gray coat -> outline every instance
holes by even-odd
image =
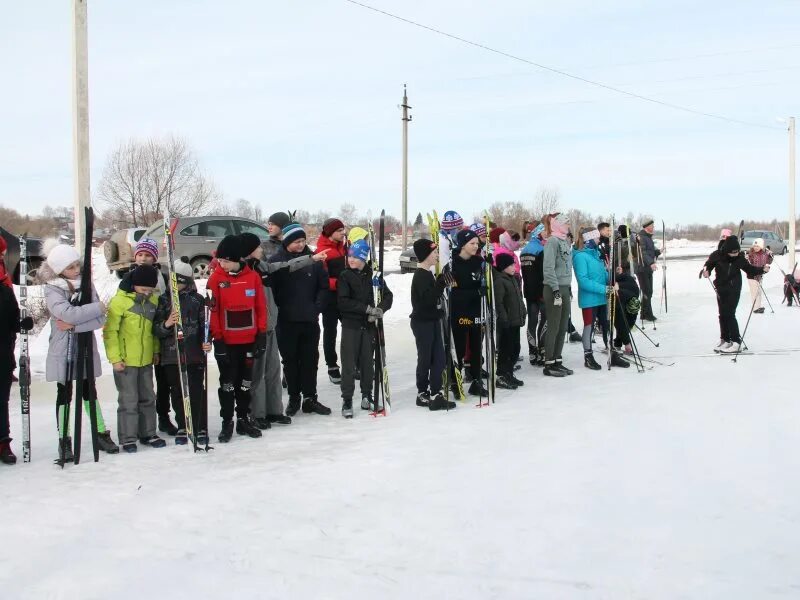
[[[59,382],[64,383],[67,379],[67,370],[68,340],[72,338],[73,350],[73,380],[75,377],[75,362],[77,358],[76,342],[77,338],[76,333],[92,331],[103,328],[105,320],[96,291],[92,288],[92,303],[81,306],[73,306],[70,301],[72,293],[69,289],[67,281],[59,277],[45,284],[45,298],[51,317],[50,322],[51,330],[46,361],[46,381],[51,382]],[[101,363],[96,340],[92,335],[94,377],[101,375]],[[55,322],[57,318],[74,326],[73,335],[58,329]]]
[[[641,260],[637,266],[636,270],[640,272],[650,270],[651,265],[655,264],[658,257],[661,253],[655,246],[652,235],[643,229],[638,233],[639,247]]]
[[[554,236],[550,236],[545,245],[543,253],[543,276],[544,284],[550,287],[553,292],[558,291],[560,286],[571,286],[572,278],[572,257],[571,244],[566,240],[562,240]]]
[[[268,259],[282,249],[282,245],[280,241],[275,238],[271,237],[262,243],[262,247],[264,251],[264,255],[262,259],[258,264],[258,271],[261,273],[267,273],[271,274],[284,268],[288,268],[292,272],[310,266],[313,262],[311,256],[302,256],[293,260],[274,263],[269,263]],[[265,285],[264,287],[267,303],[268,312],[267,331],[274,331],[277,321],[279,310],[274,298],[274,294],[271,286]]]

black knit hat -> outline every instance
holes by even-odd
[[[243,255],[243,250],[241,238],[235,235],[226,235],[221,241],[218,246],[216,255],[217,259],[222,259],[236,262],[240,261]]]
[[[153,288],[157,287],[159,272],[154,266],[142,264],[136,267],[131,274],[131,284],[134,286],[141,286]]]
[[[247,257],[261,245],[261,241],[259,237],[253,233],[249,232],[243,232],[240,236],[242,256]]]
[[[462,248],[470,241],[478,237],[476,233],[470,229],[464,229],[459,231],[456,235],[456,248]]]
[[[734,235],[735,236],[730,236],[725,239],[722,246],[722,251],[725,253],[729,253],[736,252],[740,251],[740,246],[738,238]]]
[[[278,226],[282,228],[286,226],[291,220],[290,216],[284,212],[277,212],[269,216],[268,222]]]
[[[628,238],[629,234],[629,229],[627,225],[623,224],[622,224],[620,225],[619,225],[617,230],[619,234],[619,236],[625,239]]]
[[[508,267],[514,264],[514,259],[512,255],[505,253],[500,253],[495,256],[495,267],[500,271],[504,271]]]
[[[436,247],[436,244],[431,240],[422,238],[414,241],[413,248],[414,252],[419,262],[425,261],[430,255]]]

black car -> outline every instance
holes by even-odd
[[[6,240],[7,248],[5,259],[5,265],[8,272],[12,274],[12,279],[15,284],[19,284],[19,266],[20,250],[19,237],[0,227],[0,234]],[[27,280],[29,285],[34,284],[37,270],[45,258],[42,252],[43,239],[36,237],[26,237],[27,243],[28,264]]]

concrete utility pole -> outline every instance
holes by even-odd
[[[412,108],[408,104],[406,86],[404,83],[404,94],[402,103],[403,115],[402,119],[403,123],[403,155],[402,178],[402,249],[405,250],[408,244],[407,217],[408,193],[408,122],[413,119],[407,112]]]
[[[795,224],[797,216],[795,200],[796,186],[795,176],[796,162],[796,138],[795,117],[790,117],[788,121],[789,125],[788,129],[789,135],[789,266],[793,270],[796,263],[795,255],[796,235],[796,228]]]
[[[73,0],[73,43],[72,47],[73,67],[73,156],[75,245],[80,252],[83,248],[84,242],[83,238],[85,223],[84,208],[91,205],[90,190],[89,133],[88,51],[87,0]]]

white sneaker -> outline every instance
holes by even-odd
[[[721,349],[720,353],[730,354],[734,354],[740,351],[741,345],[740,343],[734,343],[729,343],[725,348]]]
[[[717,353],[718,353],[722,352],[725,348],[729,346],[731,343],[723,340],[720,340],[719,344],[712,350]]]

